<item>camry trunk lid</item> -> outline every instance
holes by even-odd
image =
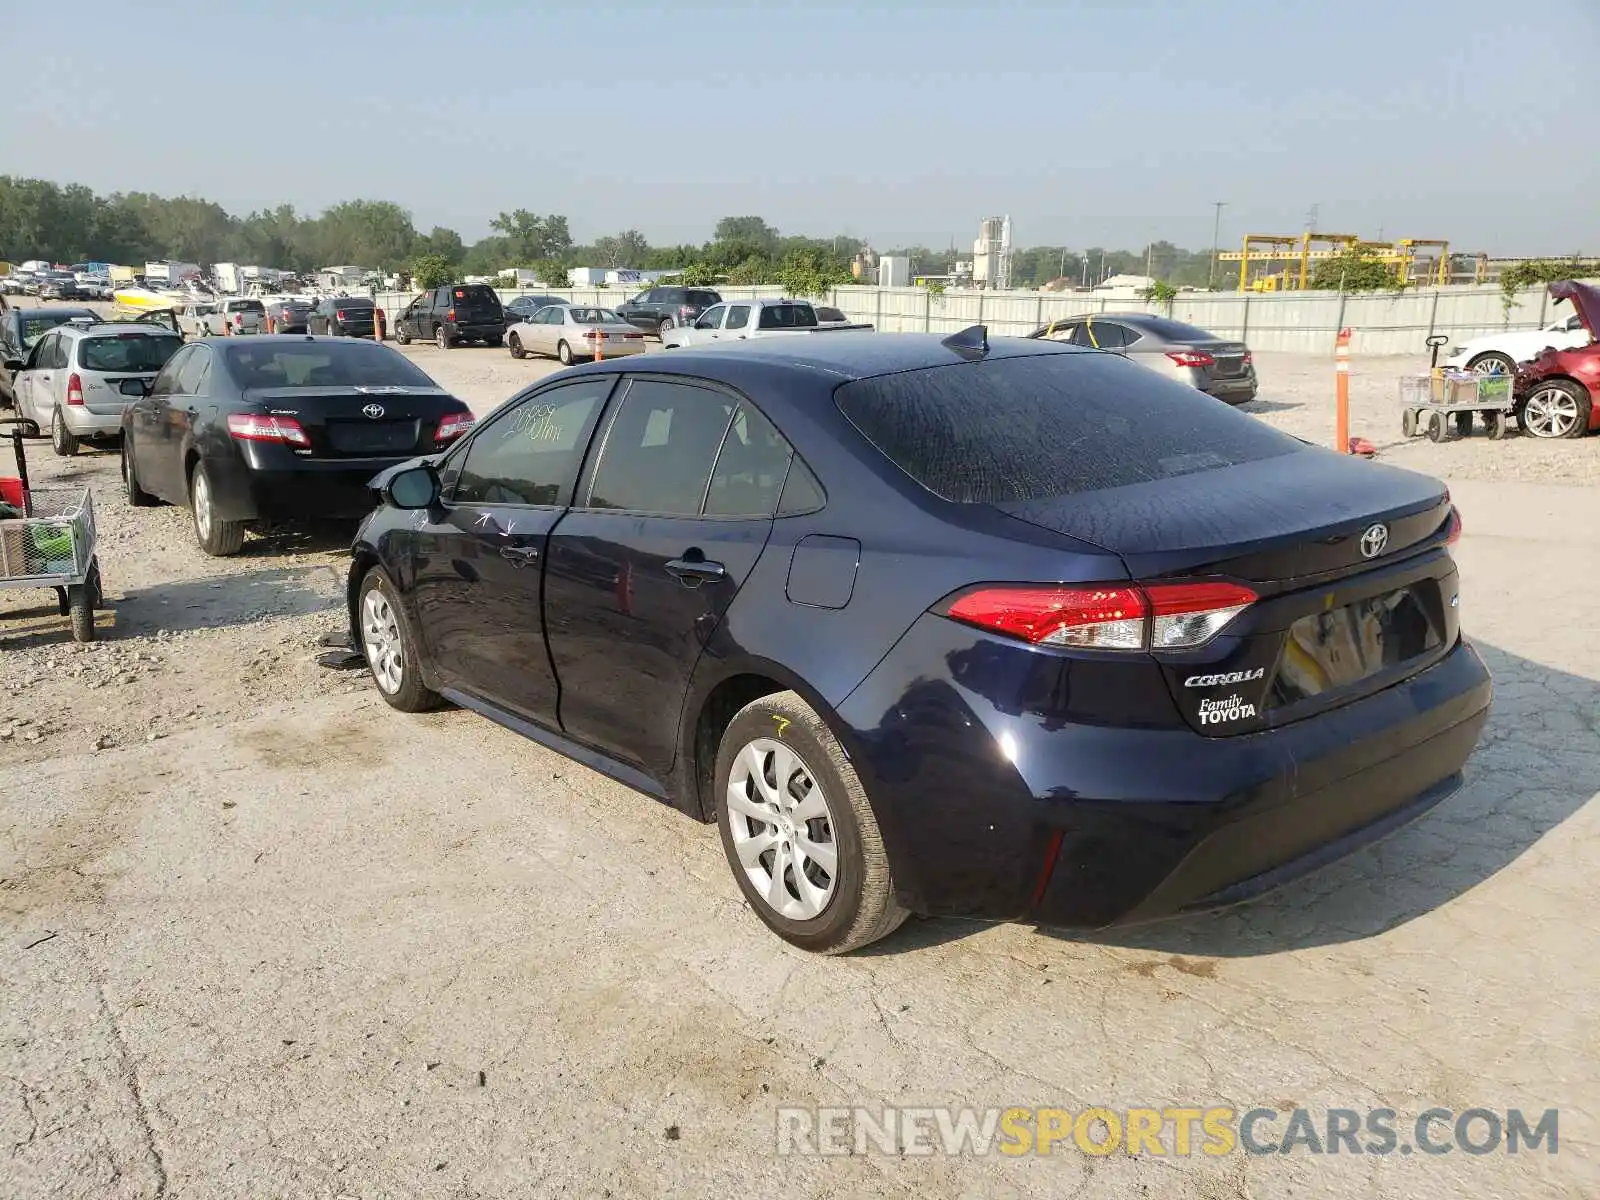
[[[1284,724],[1359,698],[1422,671],[1449,650],[1458,636],[1456,571],[1445,546],[1457,528],[1447,491],[1439,482],[1417,474],[1314,449],[1228,467],[1102,491],[996,505],[1012,516],[1119,553],[1133,578],[1147,583],[1221,579],[1247,584],[1257,597],[1218,636],[1194,651],[1154,651],[1180,712],[1198,733],[1224,737]]]
[[[292,418],[304,431],[311,445],[299,451],[312,458],[401,458],[434,452],[440,423],[446,417],[464,411],[461,403],[440,388],[344,386],[340,387],[247,389],[244,399],[261,407],[267,415]]]

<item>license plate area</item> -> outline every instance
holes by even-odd
[[[404,453],[415,448],[418,438],[418,424],[417,420],[401,421],[346,421],[330,420],[326,425],[328,442],[331,449],[339,453],[362,454]]]
[[[1277,673],[1266,699],[1266,709],[1281,709],[1351,687],[1373,677],[1389,673],[1411,661],[1435,654],[1444,644],[1447,625],[1440,588],[1435,580],[1422,580],[1399,589],[1298,618],[1286,633]]]

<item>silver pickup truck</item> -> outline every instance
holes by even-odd
[[[853,331],[873,331],[872,324],[820,321],[813,305],[808,301],[787,299],[727,300],[708,309],[690,325],[669,330],[663,337],[663,348],[677,348],[710,344],[714,342]]]

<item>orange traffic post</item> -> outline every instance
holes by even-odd
[[[1347,327],[1340,330],[1337,336],[1335,365],[1336,375],[1336,448],[1339,453],[1350,454],[1349,417],[1349,349],[1352,331]]]

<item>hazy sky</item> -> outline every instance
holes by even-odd
[[[1449,238],[1455,248],[1505,254],[1600,252],[1600,152],[1596,152],[1594,63],[1600,59],[1600,0],[1341,0],[1059,0],[1055,3],[768,2],[759,4],[389,0],[367,6],[283,0],[73,0],[67,5],[24,1],[0,7],[6,105],[0,118],[0,172],[214,199],[235,213],[288,201],[306,212],[355,197],[398,200],[423,230],[442,223],[474,241],[502,208],[566,213],[579,241],[632,226],[654,242],[705,241],[719,216],[758,213],[787,233],[864,235],[876,245],[970,243],[982,215],[1010,213],[1018,244],[1137,246],[1157,237],[1195,248],[1210,245],[1214,200],[1225,200],[1223,242],[1249,232],[1299,232],[1313,203],[1324,231]]]

